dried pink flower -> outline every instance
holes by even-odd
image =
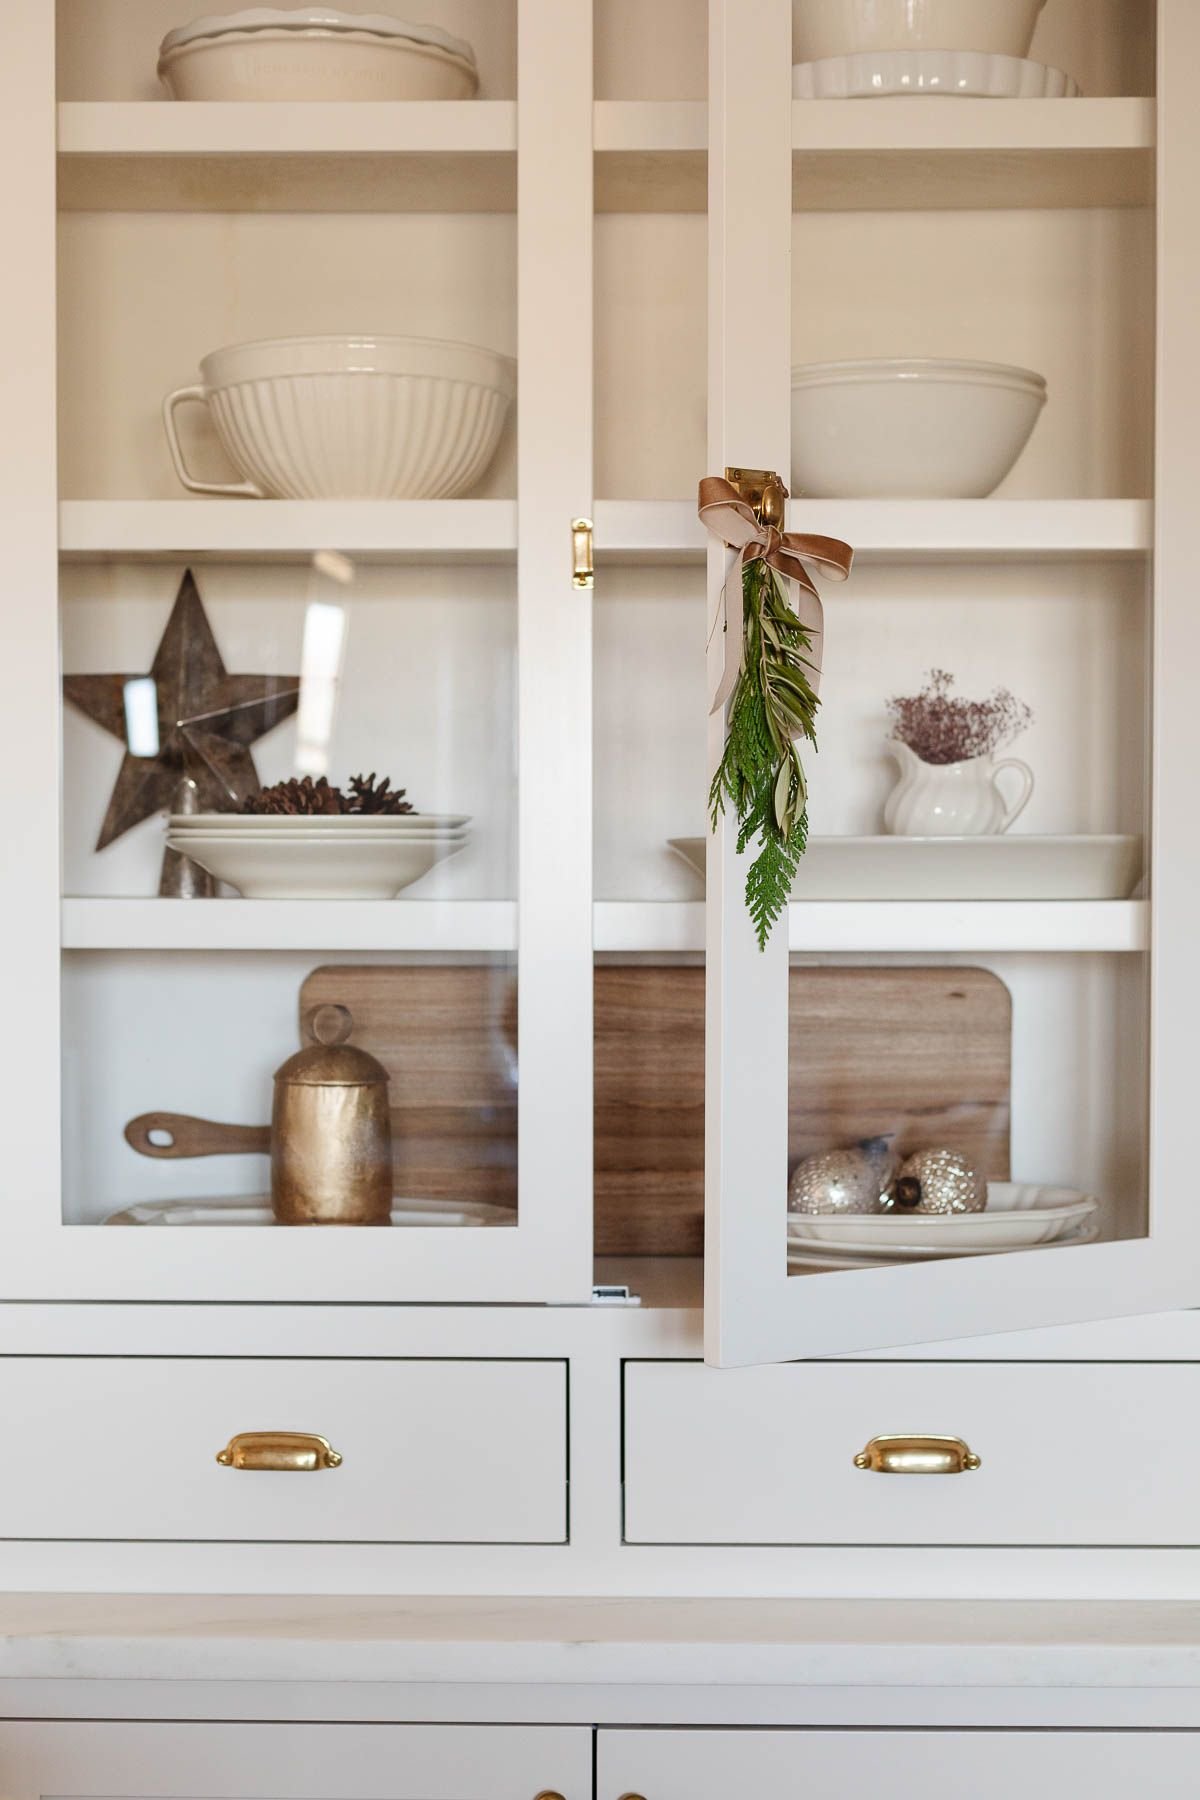
[[[909,747],[924,763],[943,765],[991,754],[1016,738],[1033,720],[1032,710],[1005,688],[997,688],[986,700],[969,701],[950,693],[956,678],[945,670],[931,668],[925,685],[916,696],[892,697],[887,704],[892,723],[892,736]]]

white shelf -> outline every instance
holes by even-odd
[[[367,561],[514,561],[517,541],[517,502],[506,500],[426,501],[406,502],[182,500],[178,501],[66,501],[60,507],[60,545],[63,561],[308,561],[317,550],[335,549]],[[1147,555],[1152,547],[1153,503],[1139,500],[983,501],[830,501],[790,503],[789,528],[844,537],[867,561],[1123,559]],[[691,501],[598,501],[595,506],[596,552],[600,564],[702,563],[708,539]]]
[[[64,210],[177,211],[512,211],[516,204],[517,104],[513,101],[181,105],[167,102],[67,102],[59,106],[60,205]],[[1149,204],[1153,194],[1155,110],[1152,100],[1117,98],[1065,102],[917,99],[799,102],[793,105],[794,206],[799,210],[827,210],[1124,206]],[[705,211],[707,204],[707,119],[703,101],[602,101],[595,104],[596,204],[598,211]]]
[[[511,901],[444,902],[268,901],[229,899],[206,901],[106,898],[65,898],[62,903],[61,937],[64,950],[205,950],[509,952],[517,942],[517,908]]]
[[[62,946],[70,950],[220,951],[513,952],[517,945],[516,902],[368,902],[117,899],[68,898],[62,902]],[[789,944],[794,953],[1135,952],[1147,947],[1147,907],[1145,901],[964,903],[870,902],[793,904],[789,909]],[[694,954],[704,949],[704,905],[698,902],[603,902],[594,907],[594,947],[599,954]]]
[[[67,501],[60,506],[60,552],[66,561],[150,560],[168,562],[218,560],[308,561],[316,551],[333,549],[364,560],[469,561],[515,560],[517,537],[517,502],[505,500],[426,501],[264,501],[219,499],[166,501]]]
[[[905,210],[1103,207],[1149,205],[1153,198],[1156,119],[1153,99],[1108,98],[1050,102],[898,97],[854,104],[835,100],[793,102],[793,205],[796,210]]]

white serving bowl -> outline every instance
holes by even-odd
[[[362,335],[331,335],[274,339],[226,347],[201,359],[202,384],[178,389],[164,401],[164,423],[173,460],[182,485],[198,493],[298,499],[416,499],[457,497],[472,488],[493,458],[516,388],[516,362],[486,348],[430,338]],[[197,480],[186,465],[176,426],[175,412],[188,401],[207,404],[224,448],[246,479],[238,484]]]
[[[409,24],[386,16],[343,13],[325,6],[292,10],[258,8],[223,16],[199,19],[166,35],[161,48],[157,74],[173,99],[184,101],[343,101],[458,100],[471,98],[478,90],[478,77],[471,45],[431,26]]]
[[[1026,444],[1047,397],[1044,378],[1028,370],[984,362],[917,358],[850,361],[799,367],[792,371],[792,492],[798,496],[821,498],[978,498],[992,493],[1006,477]]]
[[[235,887],[245,898],[390,899],[463,847],[463,840],[443,839],[412,842],[403,837],[359,839],[352,842],[317,836],[305,839],[247,838],[233,834],[192,833],[167,835],[167,845],[197,862],[217,879]]]
[[[794,60],[798,62],[878,50],[926,49],[992,52],[1022,58],[1028,54],[1037,20],[1045,0],[793,0]]]

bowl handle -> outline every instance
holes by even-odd
[[[181,483],[191,491],[206,494],[240,497],[265,498],[260,489],[251,482],[229,483],[204,482],[193,477],[187,468],[176,427],[175,414],[180,405],[190,402],[207,404],[207,393],[203,386],[187,386],[179,389],[168,395],[163,404],[163,422],[174,467]]]

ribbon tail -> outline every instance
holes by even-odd
[[[744,622],[742,614],[741,585],[742,562],[740,556],[732,564],[721,594],[721,616],[718,624],[724,644],[722,673],[709,709],[710,716],[715,715],[726,706],[733,693],[744,664]],[[738,576],[739,607],[736,621],[731,621],[729,614],[729,581],[736,569]]]

